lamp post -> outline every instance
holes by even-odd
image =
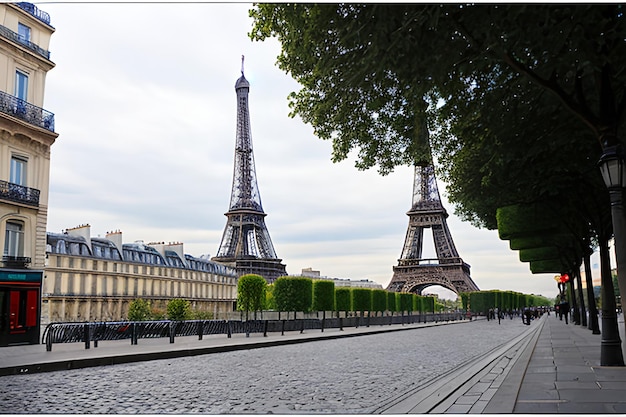
[[[626,175],[622,150],[620,144],[612,146],[606,146],[598,164],[604,181],[608,189],[610,197],[613,231],[618,277],[618,282],[622,288],[626,286],[626,278],[624,270],[620,270],[620,264],[626,268],[626,235],[624,235],[626,224],[623,207],[623,190],[626,183]],[[601,355],[601,366],[624,366],[623,356],[617,321],[616,304],[610,270],[610,265],[606,265],[609,270],[602,273],[602,330]],[[616,138],[611,138],[613,143],[617,143]],[[601,246],[607,243],[601,242]]]

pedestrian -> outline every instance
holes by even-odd
[[[522,317],[524,324],[529,325],[530,325],[532,314],[530,308],[526,307],[523,312]]]
[[[570,307],[568,302],[564,299],[565,300],[562,300],[559,306],[559,310],[561,314],[561,315],[565,317],[565,323],[568,324],[568,316],[570,311]]]

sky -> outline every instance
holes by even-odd
[[[316,138],[311,127],[298,118],[289,118],[288,93],[299,90],[299,85],[275,64],[281,47],[276,38],[254,43],[247,35],[252,26],[248,3],[40,3],[36,6],[50,14],[54,31],[49,50],[56,67],[47,74],[44,108],[54,113],[58,138],[51,150],[48,232],[55,232],[90,223],[92,237],[105,236],[108,231],[121,230],[124,242],[183,242],[185,252],[194,256],[216,255],[226,222],[232,182],[236,119],[235,82],[241,74],[241,56],[245,55],[245,76],[250,83],[249,105],[256,172],[266,223],[276,252],[293,276],[310,267],[327,277],[372,280],[386,287],[398,262],[407,229],[413,182],[413,168],[401,167],[383,178],[376,170],[360,171],[354,167],[354,159],[331,163],[331,143]],[[454,208],[446,200],[445,184],[438,180],[443,203],[449,214],[448,225],[460,256],[471,266],[471,276],[481,290],[498,289],[554,297],[558,291],[552,274],[533,275],[495,231],[478,229],[454,216]],[[425,233],[424,257],[435,257],[431,236]],[[425,291],[454,299],[454,294],[438,286]]]

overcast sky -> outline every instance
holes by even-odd
[[[403,167],[383,178],[374,170],[359,172],[352,161],[331,163],[331,143],[315,138],[311,127],[289,116],[287,95],[300,86],[274,64],[280,48],[276,39],[253,43],[246,34],[251,30],[250,4],[151,4],[37,3],[39,8],[49,13],[55,29],[49,50],[56,67],[47,74],[45,109],[55,113],[58,139],[52,147],[48,231],[55,232],[88,223],[93,236],[104,236],[108,231],[121,229],[125,242],[183,242],[185,252],[195,256],[217,253],[226,220],[232,182],[236,117],[235,82],[240,75],[241,56],[245,54],[245,75],[251,84],[249,99],[252,135],[258,182],[267,225],[275,249],[291,276],[310,266],[323,276],[356,279],[369,279],[387,286],[402,248],[408,224],[407,212],[411,206],[413,168]],[[480,230],[454,217],[454,208],[446,202],[445,184],[439,181],[439,189],[450,216],[447,221],[460,256],[471,265],[471,276],[481,289],[498,289],[556,296],[555,274],[533,275],[495,231]],[[424,257],[435,256],[431,238],[427,238]],[[431,288],[448,298],[452,294]]]

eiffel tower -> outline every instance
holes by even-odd
[[[409,218],[409,224],[401,257],[398,261],[398,265],[393,267],[394,274],[387,288],[388,291],[421,293],[425,288],[434,285],[439,285],[457,293],[480,290],[470,277],[470,266],[460,258],[451,236],[446,220],[448,215],[441,202],[432,163],[424,166],[415,166],[412,208],[407,214]],[[425,228],[431,228],[437,259],[422,259],[423,237]]]
[[[287,275],[285,265],[281,263],[282,259],[278,259],[271,241],[264,219],[266,215],[263,210],[257,182],[252,145],[248,100],[249,83],[244,76],[242,55],[241,77],[236,81],[235,87],[237,99],[237,126],[233,178],[230,207],[226,215],[227,221],[217,255],[211,259],[234,267],[239,275],[252,274],[261,275],[270,283],[280,276]]]

